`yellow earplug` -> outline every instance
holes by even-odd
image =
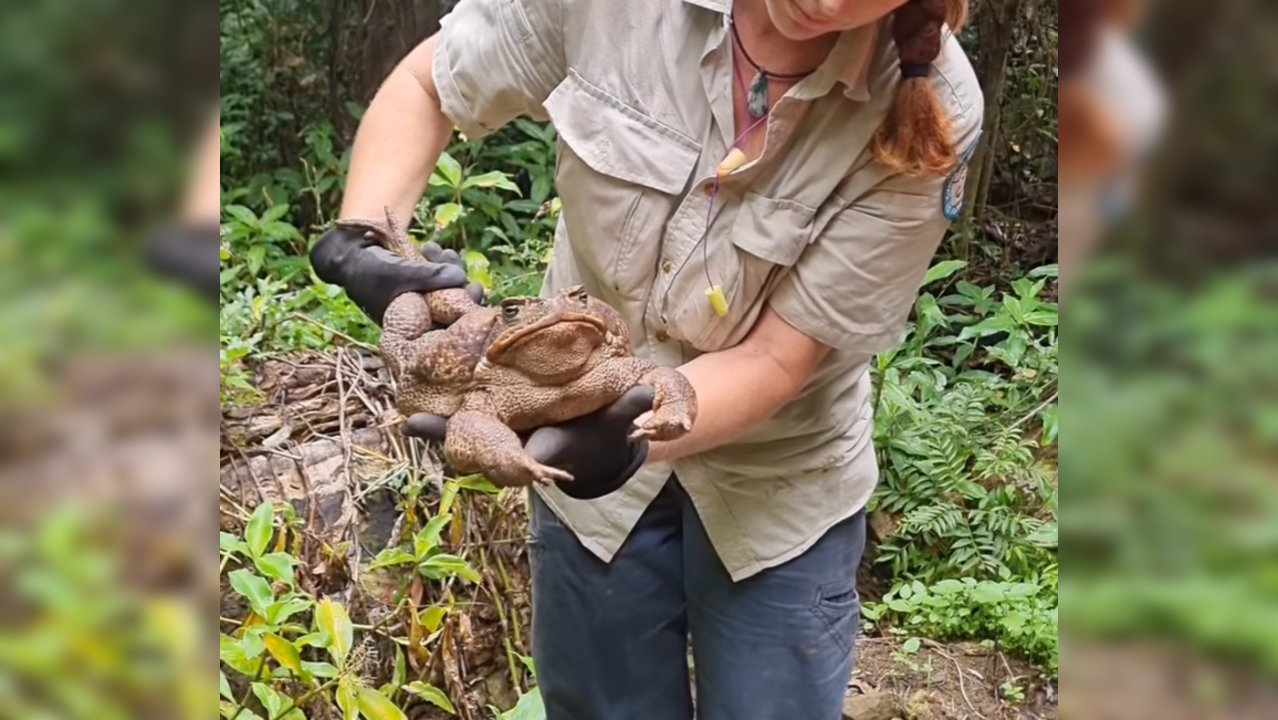
[[[734,147],[722,161],[716,166],[716,173],[719,178],[723,178],[746,163],[747,158],[744,152],[740,149]]]
[[[711,288],[706,288],[705,293],[714,311],[721,316],[726,316],[728,312],[728,307],[725,295],[721,286],[717,284]]]

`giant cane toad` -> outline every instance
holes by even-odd
[[[402,294],[385,311],[380,348],[399,388],[397,406],[402,414],[428,413],[448,417],[443,454],[457,473],[483,473],[496,484],[508,486],[571,480],[572,474],[537,462],[524,451],[519,434],[603,409],[635,385],[650,385],[654,391],[652,414],[631,436],[660,441],[676,439],[690,431],[698,409],[694,389],[682,373],[630,354],[628,328],[616,311],[578,286],[567,288],[550,297],[512,297],[492,307],[477,305],[464,289]],[[421,261],[421,255],[387,209],[387,222],[347,220],[342,224],[364,230],[367,237],[403,257]],[[451,325],[431,331],[432,320]]]

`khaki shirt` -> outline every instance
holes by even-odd
[[[892,175],[872,160],[868,143],[891,102],[900,71],[890,32],[878,25],[845,32],[820,69],[791,88],[772,110],[762,155],[722,180],[711,212],[709,184],[734,139],[729,0],[463,0],[443,19],[432,70],[444,112],[471,138],[480,138],[520,115],[551,121],[558,134],[556,185],[563,202],[544,292],[577,283],[615,307],[630,324],[634,353],[670,367],[741,341],[766,303],[795,328],[833,348],[800,393],[765,424],[726,446],[669,464],[649,465],[617,493],[591,501],[573,500],[554,488],[537,490],[559,517],[598,557],[609,561],[673,470],[684,484],[725,567],[738,580],[792,558],[813,544],[826,529],[865,506],[876,484],[869,364],[873,354],[897,344],[925,272],[949,224],[942,204],[948,186],[961,201],[963,175],[915,179]],[[956,39],[948,32],[930,80],[950,114],[960,153],[969,153],[979,134],[984,104],[976,78]],[[723,288],[730,311],[719,317],[704,294],[711,280]]]

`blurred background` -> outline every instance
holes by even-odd
[[[223,408],[261,384],[237,362],[282,345],[312,349],[371,340],[369,325],[336,292],[310,279],[303,253],[335,208],[346,140],[377,83],[406,47],[432,29],[449,2],[221,3],[166,3],[150,0],[80,3],[20,0],[0,8],[0,576],[0,718],[203,717],[213,693],[211,629],[225,586],[214,586],[211,503]],[[1262,718],[1278,713],[1278,287],[1278,8],[1259,0],[1204,2],[1059,0],[1059,29],[1043,3],[979,0],[966,38],[1007,38],[974,50],[980,73],[1012,87],[992,96],[1006,124],[980,157],[963,224],[945,251],[986,275],[1060,264],[1059,296],[1069,369],[1067,444],[1059,452],[1067,501],[1059,507],[1060,543],[1070,557],[1061,593],[1059,714],[1071,718]],[[441,185],[421,208],[422,225],[477,252],[467,259],[498,295],[532,289],[555,208],[544,154],[554,139],[541,125],[521,124],[487,147],[461,141],[453,149],[464,162],[505,169],[519,197],[490,176],[479,200]],[[147,264],[147,248],[164,229],[204,215],[198,189],[214,109],[220,118],[221,304],[216,312],[204,292]],[[1056,411],[1035,398],[1007,412],[1033,410],[1035,434],[1056,443]],[[1053,97],[1060,90],[1059,154]]]

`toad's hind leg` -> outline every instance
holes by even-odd
[[[695,391],[687,377],[674,368],[654,367],[643,374],[636,384],[654,387],[653,413],[631,436],[634,439],[646,439],[658,441],[674,440],[688,433],[691,429],[697,413],[697,402]]]
[[[534,483],[548,485],[555,481],[571,481],[573,476],[565,471],[538,463],[525,452],[516,433],[493,417],[473,410],[461,410],[450,417],[446,429],[444,453],[450,465],[459,473],[482,473],[496,485],[506,487],[528,485]]]

